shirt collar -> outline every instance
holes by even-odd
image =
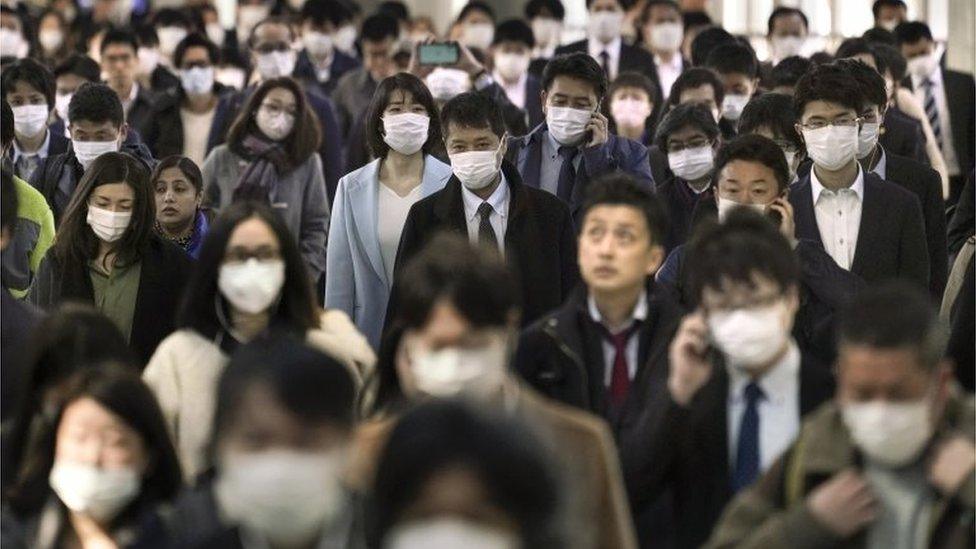
[[[941,66],[936,66],[936,68],[929,74],[920,78],[914,75],[911,75],[913,90],[919,91],[923,91],[921,84],[925,79],[927,79],[932,82],[933,86],[936,88],[940,87],[942,82],[942,73]]]
[[[607,52],[611,60],[615,60],[619,57],[622,44],[622,37],[618,37],[610,42],[605,44],[594,38],[588,38],[588,51],[591,56],[599,62],[601,52]]]
[[[49,149],[51,134],[50,129],[45,129],[46,135],[44,141],[37,151],[30,153],[23,152],[19,147],[15,138],[13,141],[13,161],[17,162],[21,156],[37,156],[41,159],[47,158]]]
[[[815,173],[815,169],[811,166],[810,175],[811,187],[813,198],[813,203],[816,204],[822,192],[826,191],[831,192],[820,183]],[[855,180],[849,188],[856,194],[859,200],[863,200],[864,190],[864,174],[859,162],[857,166],[858,171]]]
[[[654,59],[655,64],[659,67],[667,67],[677,71],[681,71],[683,64],[683,60],[680,52],[676,52],[672,57],[671,62],[665,62],[659,55],[655,54]]]
[[[558,154],[558,149],[562,146],[549,131],[544,132],[545,137],[544,144],[545,149],[544,150],[545,154],[551,159],[554,159]]]
[[[647,293],[645,288],[641,293],[630,315],[630,322],[627,323],[627,328],[636,321],[642,321],[646,320],[648,313]],[[588,311],[592,320],[606,326],[602,316],[592,295],[588,295],[587,301]]]
[[[495,82],[506,91],[513,90],[523,90],[527,81],[528,74],[527,72],[523,73],[515,83],[510,85],[506,83],[497,70],[492,72],[492,76]]]
[[[478,214],[478,209],[482,202],[487,202],[492,206],[493,210],[497,213],[504,219],[507,215],[507,205],[510,192],[504,173],[500,171],[500,181],[498,186],[489,197],[487,200],[483,200],[470,190],[462,185],[462,196],[465,207],[467,217],[469,221],[474,220]]]
[[[790,340],[787,351],[782,358],[759,379],[755,380],[743,369],[727,365],[730,381],[730,400],[734,402],[744,399],[744,389],[749,382],[754,381],[759,385],[768,401],[775,404],[783,400],[789,391],[796,391],[801,359],[801,355],[795,341]]]
[[[871,171],[883,179],[886,179],[886,153],[883,147],[879,143],[878,147],[880,154],[878,161],[874,167]]]

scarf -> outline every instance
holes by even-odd
[[[232,201],[254,200],[267,204],[271,203],[271,193],[277,185],[280,173],[284,173],[289,169],[288,160],[284,150],[279,143],[266,140],[253,134],[249,134],[242,141],[241,145],[246,154],[251,160],[240,176],[234,191]]]

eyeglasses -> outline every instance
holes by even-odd
[[[858,125],[863,119],[859,117],[855,117],[845,116],[832,121],[822,120],[815,120],[805,123],[798,124],[802,129],[813,130],[822,129],[829,126],[840,127],[853,127]]]

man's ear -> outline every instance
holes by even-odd
[[[649,260],[647,267],[646,274],[649,276],[654,276],[663,263],[665,258],[665,250],[660,244],[654,243],[649,253]]]
[[[547,114],[547,104],[548,92],[547,90],[543,90],[540,92],[540,96],[542,109],[543,114]]]

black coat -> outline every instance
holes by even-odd
[[[659,87],[657,71],[653,56],[641,47],[621,42],[617,75],[624,72],[637,72],[646,76]],[[559,55],[571,53],[589,53],[588,40],[584,39],[573,43],[558,47],[555,51],[555,55]]]
[[[156,158],[161,159],[171,155],[184,155],[184,131],[182,119],[180,112],[185,93],[182,87],[178,87],[158,96],[156,104],[156,110],[143,135],[145,142]],[[228,94],[232,94],[234,90],[219,83],[214,83],[214,91],[218,100]]]
[[[974,172],[971,170],[967,177],[967,180],[962,190],[958,204],[947,226],[949,255],[952,263],[962,246],[969,237],[976,233],[976,193],[974,193]]]
[[[126,116],[126,121],[130,126],[138,131],[140,135],[145,135],[150,125],[156,109],[156,94],[139,85],[136,97],[133,101]]]
[[[30,347],[29,343],[34,336],[35,329],[44,318],[43,313],[28,303],[14,298],[6,288],[0,288],[0,352],[0,361],[4,365],[0,370],[0,419],[4,422],[13,418],[20,408],[23,398],[27,393],[31,369]]]
[[[516,169],[510,164],[503,162],[502,169],[511,191],[504,243],[506,262],[518,276],[521,288],[522,319],[524,326],[559,306],[579,281],[574,225],[567,206],[550,193],[524,185]],[[398,275],[404,266],[437,233],[445,230],[468,237],[460,180],[453,175],[444,188],[414,204],[405,222],[397,255],[392,295],[397,296]],[[387,328],[395,315],[395,299],[391,299],[387,319]]]
[[[929,158],[925,149],[926,139],[920,122],[906,115],[896,108],[891,108],[886,111],[883,121],[884,130],[879,138],[879,142],[888,152],[912,159],[930,166]]]
[[[946,69],[942,68],[942,80],[945,92],[947,105],[952,127],[952,140],[961,172],[964,175],[974,168],[974,149],[976,149],[976,82],[971,74]],[[912,78],[907,78],[902,82],[907,88],[912,89]]]
[[[685,181],[674,176],[656,186],[658,195],[665,204],[668,210],[669,229],[665,241],[665,251],[669,252],[678,246],[685,243],[692,233],[693,228],[702,214],[699,210],[705,207],[717,212],[714,196],[714,189],[711,185],[701,193],[694,193]]]

